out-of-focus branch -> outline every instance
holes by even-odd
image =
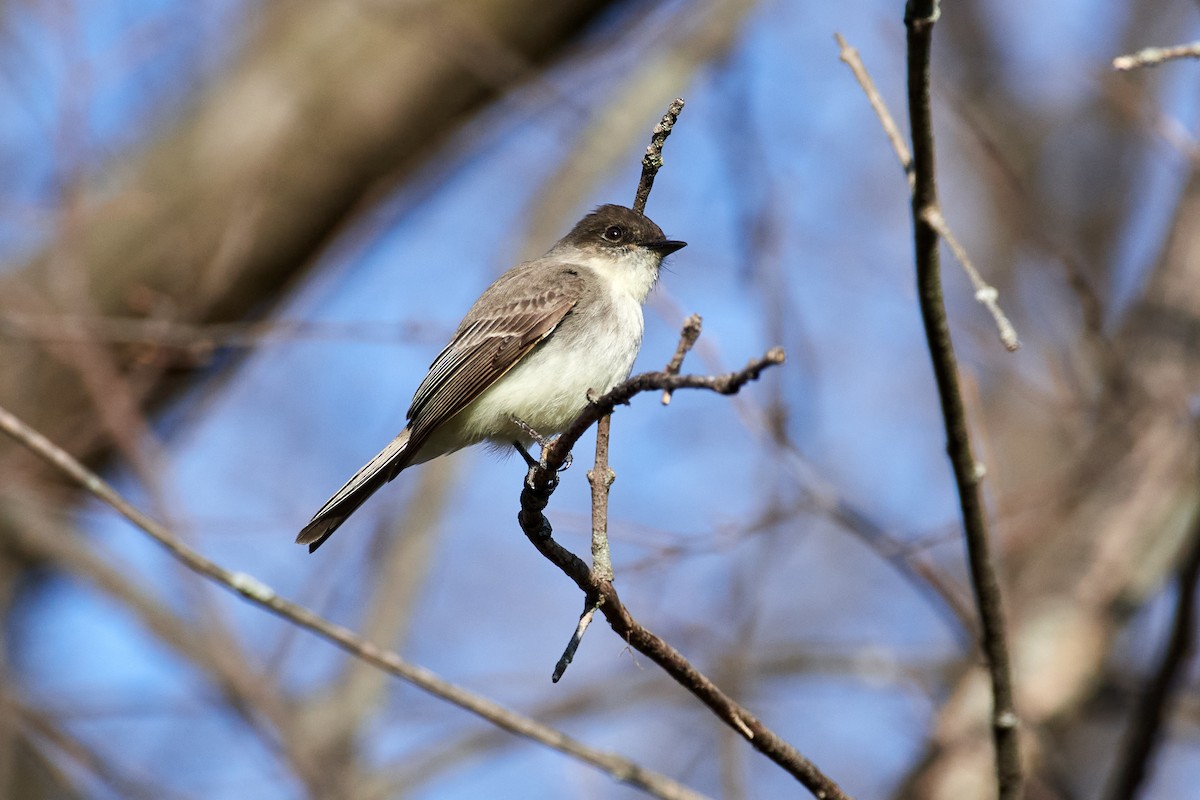
[[[762,6],[757,0],[701,0],[677,6],[654,4],[634,4],[634,8],[652,10],[662,27],[640,52],[629,73],[606,87],[605,94],[609,101],[603,112],[584,120],[572,120],[570,131],[576,135],[570,154],[542,185],[527,218],[532,222],[524,236],[523,256],[529,259],[541,254],[543,242],[555,240],[575,209],[587,202],[591,193],[625,164],[629,151],[643,140],[645,120],[660,112],[662,100],[693,81],[697,73],[723,60],[741,39],[746,19]]]
[[[947,440],[947,449],[953,468],[960,503],[969,570],[980,617],[983,650],[987,660],[992,692],[992,724],[998,793],[1001,800],[1018,800],[1022,782],[1018,729],[1001,592],[990,552],[987,523],[980,487],[985,471],[973,454],[941,287],[938,231],[928,218],[938,209],[935,156],[930,93],[930,61],[933,29],[940,13],[938,0],[909,0],[905,12],[908,47],[908,102],[913,154],[913,184],[912,207],[918,292],[923,322],[940,399]]]
[[[173,557],[198,574],[238,594],[251,603],[311,632],[351,654],[434,695],[515,734],[525,737],[601,770],[617,780],[637,787],[657,797],[684,800],[699,800],[703,796],[664,776],[644,768],[628,759],[589,747],[554,729],[537,722],[443,679],[427,669],[409,663],[396,654],[360,637],[355,633],[279,596],[269,587],[251,575],[229,571],[187,547],[167,529],[137,509],[97,474],[0,406],[0,430],[25,447],[113,509],[160,545]]]
[[[1113,59],[1112,65],[1115,70],[1122,71],[1129,71],[1145,67],[1153,67],[1158,66],[1168,61],[1185,58],[1200,58],[1200,42],[1195,42],[1188,44],[1165,47],[1154,47],[1146,48],[1135,53],[1120,56]]]
[[[792,775],[818,798],[848,798],[842,789],[811,762],[696,669],[680,652],[636,621],[620,599],[612,582],[597,575],[586,563],[552,539],[552,527],[543,513],[558,483],[557,474],[574,444],[590,426],[611,413],[617,405],[627,404],[635,395],[646,391],[700,388],[731,395],[756,378],[767,368],[783,363],[784,352],[776,347],[738,372],[711,376],[669,374],[665,371],[644,373],[631,378],[590,403],[567,429],[543,450],[540,462],[530,467],[521,496],[521,508],[518,518],[523,531],[541,554],[561,569],[588,596],[595,594],[600,597],[600,608],[616,635],[657,664],[755,748]]]
[[[35,314],[10,310],[0,316],[0,338],[48,343],[70,343],[97,342],[110,345],[127,345],[134,349],[134,358],[139,361],[170,361],[179,360],[206,363],[214,351],[227,348],[248,349],[273,344],[306,340],[344,340],[356,342],[372,342],[423,341],[428,333],[419,323],[391,322],[348,322],[272,319],[266,320],[192,324],[176,320],[157,318],[83,316],[76,314]]]
[[[997,290],[986,282],[936,206],[932,206],[925,210],[927,224],[934,228],[950,247],[969,279],[975,292],[975,298],[992,316],[1002,343],[1009,352],[1015,352],[1021,346],[1016,330],[999,305]],[[851,47],[839,33],[834,34],[840,49],[839,57],[850,68],[866,95],[868,100],[879,119],[884,131],[896,154],[905,173],[911,191],[915,191],[916,178],[912,157],[899,129],[860,58],[857,49]]]
[[[418,473],[415,494],[422,502],[407,504],[404,515],[381,522],[376,534],[375,556],[361,574],[366,595],[359,623],[363,638],[400,651],[419,606],[417,599],[431,573],[429,568],[447,505],[455,485],[455,461],[440,458]],[[374,766],[365,762],[358,738],[385,705],[385,694],[390,682],[388,674],[360,659],[347,659],[335,679],[318,690],[299,706],[290,734],[304,749],[309,761],[323,765],[320,783],[323,797],[359,797],[375,777]]]
[[[607,2],[603,0],[572,0],[548,6],[535,0],[480,0],[471,6],[469,31],[448,21],[439,4],[424,4],[402,24],[386,24],[356,3],[268,4],[259,10],[241,57],[210,84],[174,127],[124,163],[105,164],[101,186],[80,186],[60,239],[26,265],[0,275],[0,315],[45,306],[57,313],[123,317],[141,313],[187,323],[235,320],[278,301],[287,283],[387,180],[394,181],[429,158],[468,114],[515,82],[520,71],[486,68],[479,55],[500,50],[527,64],[538,64],[560,50]],[[46,361],[40,342],[3,339],[0,343],[0,402],[83,457],[107,448],[105,432],[74,368]],[[87,294],[90,308],[76,308],[62,288],[64,274]],[[139,401],[162,396],[170,387],[155,379],[139,389]],[[493,46],[478,47],[481,36]]]
[[[7,516],[6,523],[11,529],[5,541],[6,548],[22,559],[45,563],[92,586],[119,604],[151,634],[202,673],[222,693],[236,713],[268,743],[274,736],[263,729],[265,722],[282,732],[291,720],[286,715],[286,705],[272,683],[264,681],[241,659],[242,653],[211,649],[208,639],[189,621],[105,562],[84,539],[51,515],[57,513],[56,504],[39,502],[33,489],[18,483],[0,494]]]
[[[1146,777],[1155,749],[1161,738],[1163,725],[1170,702],[1178,685],[1181,672],[1195,648],[1195,610],[1197,587],[1200,582],[1200,523],[1193,530],[1188,549],[1180,563],[1177,576],[1175,613],[1168,641],[1160,662],[1140,701],[1136,704],[1122,743],[1115,751],[1121,758],[1113,771],[1106,796],[1107,800],[1135,800]]]
[[[93,776],[118,796],[132,800],[182,800],[182,796],[161,786],[150,785],[120,770],[67,730],[49,715],[20,705],[9,697],[3,701],[21,727],[34,736],[42,740],[84,772]],[[14,797],[29,797],[18,790]]]

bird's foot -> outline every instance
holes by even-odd
[[[550,437],[544,436],[523,420],[513,416],[511,420],[521,431],[538,444],[543,451],[557,437]],[[519,442],[514,441],[514,445],[530,467],[538,463]],[[573,462],[573,455],[568,453],[563,464],[558,471],[563,472],[570,468]]]

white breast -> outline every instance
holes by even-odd
[[[641,345],[644,325],[642,304],[657,278],[659,259],[649,252],[643,256],[632,256],[619,265],[604,259],[572,260],[582,268],[594,271],[608,292],[608,298],[588,298],[581,302],[546,340],[527,355],[503,377],[432,435],[419,454],[418,462],[485,439],[508,446],[515,440],[527,445],[530,439],[510,419],[515,416],[543,435],[559,434],[584,409],[589,390],[600,395],[628,377]]]

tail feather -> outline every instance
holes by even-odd
[[[408,465],[409,428],[405,428],[401,433],[342,486],[316,513],[308,524],[300,531],[295,540],[297,544],[308,544],[310,554],[323,544],[349,516],[383,485],[391,480]]]

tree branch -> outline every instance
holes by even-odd
[[[1116,751],[1121,757],[1111,775],[1106,796],[1109,800],[1132,800],[1138,796],[1161,735],[1165,713],[1178,686],[1181,671],[1194,650],[1196,589],[1200,583],[1200,524],[1193,529],[1187,548],[1180,561],[1177,577],[1175,613],[1167,645],[1154,675],[1133,712],[1121,744]]]
[[[1003,345],[1010,352],[1015,352],[1020,346],[1019,338],[1014,327],[999,305],[997,290],[986,282],[953,232],[935,204],[925,211],[927,223],[934,228],[950,247],[975,290],[975,299],[988,310],[992,317]],[[912,157],[899,129],[861,60],[856,49],[850,46],[840,34],[835,33],[835,39],[840,47],[839,57],[851,70],[862,88],[899,160],[904,171],[911,193],[915,186],[915,176]]]
[[[609,451],[611,420],[607,414],[598,420],[597,428],[594,467],[586,474],[591,488],[592,556],[592,569],[602,579],[611,581],[614,577],[608,540],[608,500],[610,489],[616,477],[609,464]],[[657,174],[663,165],[662,150],[684,106],[683,98],[675,98],[653,131],[642,162],[642,170],[632,207],[634,211],[644,214],[644,209]],[[588,593],[580,620],[552,675],[552,682],[558,682],[570,663],[598,607],[599,597]],[[678,359],[681,364],[685,351],[682,344]],[[664,393],[664,403],[669,400],[669,393]],[[673,371],[678,373],[679,367],[677,363]]]
[[[941,290],[938,230],[930,222],[930,213],[938,210],[933,130],[930,97],[930,59],[933,27],[940,13],[938,0],[909,0],[905,13],[908,44],[908,102],[912,137],[914,177],[912,203],[917,281],[921,312],[942,409],[949,456],[952,464],[962,513],[968,564],[980,616],[983,647],[991,679],[993,700],[992,722],[998,789],[1001,800],[1015,800],[1020,796],[1022,783],[1017,716],[1014,703],[1011,670],[1000,588],[990,557],[986,516],[979,487],[986,470],[973,456],[954,352]]]
[[[1115,70],[1122,71],[1130,71],[1144,67],[1153,67],[1158,66],[1168,61],[1185,58],[1200,58],[1200,41],[1187,44],[1165,47],[1154,47],[1146,48],[1135,53],[1121,56],[1114,58],[1112,65]]]
[[[137,509],[97,474],[0,406],[0,430],[56,468],[145,533],[188,569],[242,596],[250,603],[318,636],[347,652],[438,697],[468,711],[509,732],[528,738],[601,770],[617,780],[636,787],[656,797],[673,800],[701,800],[705,796],[621,756],[591,748],[557,730],[522,715],[445,680],[429,670],[416,665],[301,606],[279,597],[271,588],[249,574],[227,570],[187,547],[169,530]]]
[[[685,104],[683,98],[676,98],[669,106],[667,111],[653,130],[651,139],[642,162],[642,171],[632,208],[639,213],[643,213],[656,176],[663,165],[662,151],[666,140],[670,134]]]
[[[543,513],[558,483],[557,472],[572,447],[588,428],[639,393],[655,390],[673,391],[684,388],[701,388],[729,395],[737,392],[766,369],[784,362],[784,350],[775,347],[761,358],[750,361],[741,371],[716,376],[680,375],[665,371],[644,373],[631,378],[590,403],[565,432],[543,450],[540,463],[530,467],[521,496],[521,509],[517,517],[523,531],[539,552],[569,576],[587,597],[597,595],[600,599],[599,607],[616,635],[653,661],[754,747],[792,775],[818,798],[848,800],[844,791],[799,752],[721,690],[669,644],[636,621],[620,599],[612,582],[597,575],[585,562],[552,539],[552,527]]]

